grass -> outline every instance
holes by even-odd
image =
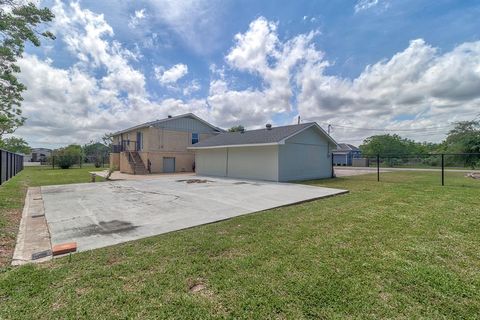
[[[427,172],[396,172],[381,175],[385,180],[377,184],[375,175],[359,176],[307,182],[313,185],[350,189],[349,194],[239,217],[221,222],[74,255],[39,265],[29,265],[7,270],[0,274],[0,319],[106,318],[166,318],[189,319],[228,318],[328,318],[332,319],[387,318],[476,319],[480,313],[480,208],[479,201],[480,181],[466,178],[460,173],[449,173],[449,185],[441,188],[436,174]]]
[[[97,169],[91,166],[80,168],[74,168],[66,170],[58,169],[53,169],[50,167],[42,167],[27,167],[15,177],[0,186],[0,268],[4,267],[10,264],[13,251],[15,244],[16,235],[18,231],[18,227],[21,217],[27,187],[62,184],[89,182],[91,178],[88,172],[105,169]]]

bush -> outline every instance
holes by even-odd
[[[83,155],[82,154],[82,150],[80,146],[76,145],[70,145],[70,146],[56,150],[55,153],[55,163],[62,169],[67,169],[69,168],[80,161],[81,161]]]

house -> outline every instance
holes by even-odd
[[[316,123],[306,123],[302,124],[273,127],[269,124],[263,129],[239,132],[222,133],[200,142],[188,148],[195,151],[196,172],[200,175],[276,181],[303,180],[332,177],[332,166],[331,151],[338,146],[335,141]]]
[[[118,168],[121,172],[135,174],[158,173],[185,172],[190,172],[194,171],[194,152],[186,148],[213,136],[225,131],[201,119],[192,113],[175,116],[169,116],[168,118],[149,122],[114,133],[112,151],[110,154],[110,165]]]
[[[352,166],[352,160],[358,158],[360,158],[361,154],[361,152],[359,148],[354,146],[350,144],[343,143],[339,143],[337,149],[333,151],[334,159],[334,165],[339,166]]]
[[[46,162],[49,157],[50,157],[52,153],[52,149],[42,148],[32,148],[30,154],[25,155],[24,158],[24,162]]]

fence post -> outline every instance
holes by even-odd
[[[377,182],[381,181],[380,180],[380,168],[379,164],[380,158],[379,154],[377,154],[377,160],[376,158],[377,162]]]
[[[334,168],[334,158],[333,153],[334,152],[330,153],[331,157],[331,178],[334,178],[335,177]]]
[[[4,151],[0,150],[0,186],[2,183],[2,174],[3,162],[2,164],[3,158],[3,152]]]
[[[443,187],[444,185],[444,155],[442,152],[441,157],[441,181]]]

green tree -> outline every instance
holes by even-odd
[[[408,153],[408,147],[406,142],[403,138],[396,134],[386,134],[382,135],[377,135],[366,138],[363,142],[359,147],[363,155],[370,155],[370,156],[378,154],[383,155],[397,155],[404,154]]]
[[[448,152],[471,153],[480,152],[480,121],[463,121],[455,123],[455,127],[449,132],[446,139],[444,143],[445,147]]]
[[[228,128],[228,132],[240,132],[245,131],[245,127],[242,125],[236,125],[238,126],[234,126],[229,129]]]
[[[453,153],[480,153],[480,121],[463,121],[455,123],[455,127],[448,134],[443,144],[446,152]],[[480,157],[477,155],[465,155],[459,157],[464,160],[464,164],[472,167],[480,166]]]
[[[11,152],[24,154],[28,154],[32,151],[28,144],[23,138],[11,137],[3,140],[0,140],[0,149],[3,149]]]
[[[0,0],[0,136],[5,133],[12,133],[19,126],[23,125],[25,119],[22,115],[21,109],[22,93],[27,88],[19,81],[15,75],[21,71],[15,61],[23,55],[25,43],[28,42],[36,46],[40,46],[40,37],[55,39],[54,35],[48,31],[39,31],[38,27],[43,23],[51,21],[54,17],[53,13],[47,8],[39,9],[32,3],[25,4],[22,0]]]
[[[82,148],[80,145],[73,144],[66,147],[55,150],[53,155],[55,158],[55,162],[59,167],[63,169],[67,169],[76,164],[80,164],[83,160],[83,156],[84,156]]]
[[[92,162],[94,163],[96,167],[100,167],[103,161],[104,160],[105,160],[109,153],[109,147],[101,143],[92,141],[88,144],[85,144],[83,148],[83,152],[88,162]]]

